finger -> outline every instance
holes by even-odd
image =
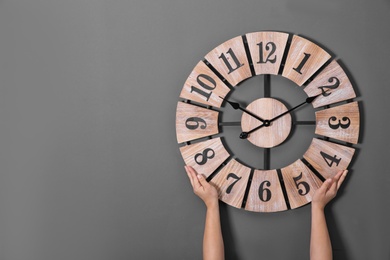
[[[316,193],[321,194],[325,194],[330,186],[332,181],[330,180],[332,179],[326,179],[322,184],[316,191]]]
[[[330,190],[333,194],[337,194],[337,192],[343,182],[348,171],[346,170],[340,170],[333,178],[333,184]]]
[[[186,166],[186,169],[190,179],[191,184],[195,190],[196,189],[197,189],[202,186],[201,185],[197,177],[197,172],[190,166]]]
[[[342,173],[337,183],[337,189],[339,189],[344,181],[348,172],[348,170],[344,170],[343,172],[342,170]]]
[[[336,183],[340,178],[342,175],[344,171],[342,170],[338,171],[337,173],[333,178],[333,179]]]
[[[206,180],[204,176],[202,174],[198,174],[197,177],[199,181],[202,186],[206,186],[210,184],[206,181]]]
[[[197,173],[197,172],[193,167],[189,166],[188,165],[189,171],[190,169],[192,179],[193,181],[193,186],[195,190],[196,188],[196,190],[202,187],[203,186],[198,177],[198,176],[202,176],[201,175]]]
[[[186,172],[192,186],[193,186],[193,179],[192,174],[188,166],[184,166]]]
[[[333,178],[332,181],[332,182],[329,188],[328,189],[328,193],[332,195],[333,196],[335,196],[337,194],[338,186],[336,180],[335,182]]]
[[[190,166],[186,166],[186,169],[189,174],[194,177],[194,176],[198,175],[197,174],[196,170],[192,167]]]
[[[190,181],[192,187],[194,190],[194,181],[190,171],[189,170],[187,166],[184,166],[184,167],[186,170],[188,178]]]
[[[334,175],[331,179],[333,183],[331,183],[336,185],[332,185],[331,187],[328,188],[331,189],[333,191],[337,191],[338,186],[337,184],[343,172],[342,170],[340,171],[338,171],[336,175]]]
[[[333,183],[333,180],[332,179],[328,179],[324,181],[320,188],[321,191],[325,193],[327,191],[328,191]]]
[[[339,170],[335,176],[333,176],[332,180],[333,178],[333,181],[337,183],[340,179],[343,173],[343,170],[340,170],[340,172]]]

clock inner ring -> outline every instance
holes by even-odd
[[[259,147],[266,148],[271,148],[277,146],[286,140],[290,133],[292,125],[292,119],[289,113],[273,121],[272,119],[280,115],[288,110],[286,106],[279,100],[272,98],[260,98],[249,104],[246,108],[248,110],[260,118],[260,120],[247,113],[243,113],[241,120],[241,127],[243,132],[248,132],[260,126],[260,128],[250,133],[246,140]]]

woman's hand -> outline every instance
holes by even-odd
[[[312,202],[313,207],[317,207],[320,209],[324,209],[327,204],[336,196],[339,189],[345,179],[346,176],[348,172],[347,170],[342,170],[344,171],[339,171],[334,177],[326,180],[319,189],[316,190],[313,197]]]
[[[185,169],[190,180],[194,192],[198,197],[202,199],[208,209],[210,207],[218,206],[218,193],[216,189],[212,184],[208,183],[203,175],[197,173],[195,169],[194,169],[190,166],[185,166]]]

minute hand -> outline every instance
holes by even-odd
[[[305,102],[302,103],[275,117],[269,120],[265,120],[264,123],[247,132],[243,132],[240,134],[240,138],[243,139],[247,138],[249,135],[250,134],[265,126],[269,126],[271,122],[272,122],[287,114],[300,107],[306,104],[309,104],[313,102],[318,96],[322,95],[322,92],[321,94],[314,96],[306,98]]]
[[[308,104],[312,103],[315,99],[316,98],[321,95],[323,94],[320,94],[318,95],[306,98],[305,102],[302,103],[292,108],[285,112],[284,112],[281,114],[275,117],[268,121],[270,122],[270,123],[285,115],[302,106],[306,104]]]

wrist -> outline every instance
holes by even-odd
[[[325,205],[323,205],[316,203],[312,203],[312,212],[323,212],[325,207]]]
[[[208,201],[210,202],[206,203],[206,207],[208,210],[219,209],[219,203],[217,198],[216,200]]]

